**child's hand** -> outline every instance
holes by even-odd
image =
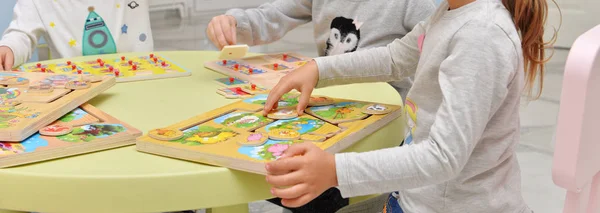
[[[12,69],[14,62],[14,55],[12,51],[9,47],[3,46],[1,46],[0,49],[0,70],[10,71]]]
[[[207,28],[207,35],[211,42],[221,50],[224,46],[231,45],[236,45],[236,30],[237,22],[233,16],[227,15],[221,15],[219,16],[213,17],[209,24]]]
[[[271,190],[272,194],[280,198],[283,205],[294,208],[302,206],[314,199],[328,189],[338,185],[337,180],[335,160],[335,156],[326,152],[309,142],[292,146],[284,152],[281,158],[265,165],[268,173],[266,178],[267,182],[274,186]]]
[[[277,85],[271,90],[266,101],[263,113],[266,116],[271,110],[276,109],[279,101],[284,94],[294,89],[301,93],[297,107],[297,112],[301,115],[303,114],[304,110],[308,104],[311,94],[318,81],[319,77],[319,73],[317,64],[313,59],[312,61],[281,78]]]

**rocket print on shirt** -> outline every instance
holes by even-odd
[[[404,144],[408,145],[412,143],[413,141],[413,135],[417,127],[417,116],[418,106],[409,98],[407,98],[405,104],[405,111],[407,119],[407,128],[405,134],[405,140]]]
[[[330,35],[326,43],[326,48],[325,55],[329,56],[352,52],[356,51],[357,48],[360,41],[360,28],[363,23],[359,22],[355,19],[350,19],[343,17],[337,17],[332,20],[330,30]]]
[[[82,53],[84,56],[88,55],[109,54],[117,52],[116,44],[106,24],[101,16],[94,11],[94,7],[88,7],[89,14],[84,25],[84,31],[82,39]]]

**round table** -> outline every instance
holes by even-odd
[[[247,212],[247,203],[270,198],[269,187],[263,176],[224,168],[200,164],[137,152],[134,145],[121,148],[7,169],[0,169],[0,209],[42,212],[109,212],[113,213],[146,212],[159,212],[192,209],[212,208],[212,212]],[[120,83],[93,99],[89,103],[119,119],[145,132],[151,129],[166,126],[236,101],[222,97],[215,92],[218,86],[213,80],[224,76],[203,67],[205,61],[218,59],[218,52],[190,52],[156,52],[193,72],[192,76],[176,78],[124,83]],[[401,99],[397,92],[386,83],[373,83],[339,86],[315,90],[314,94],[400,105]],[[402,117],[357,143],[346,151],[366,151],[397,146],[403,137],[404,122]],[[74,61],[85,59],[93,60],[98,56],[68,59]],[[65,62],[64,58],[53,62]],[[126,56],[138,54],[118,54]],[[12,212],[6,210],[0,212]]]

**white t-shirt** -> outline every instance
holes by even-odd
[[[142,0],[19,0],[14,9],[13,19],[0,41],[0,46],[7,46],[12,49],[15,57],[14,65],[17,66],[27,61],[32,55],[40,37],[44,36],[49,46],[53,58],[65,58],[86,55],[107,54],[121,52],[145,52],[153,50],[153,40],[150,25],[148,0]]]

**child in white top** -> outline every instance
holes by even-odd
[[[153,40],[150,25],[148,0],[18,0],[14,10],[13,19],[0,41],[0,70],[9,70],[14,66],[18,66],[30,59],[37,45],[38,40],[43,36],[48,44],[53,58],[66,58],[85,55],[91,55],[138,51],[145,52],[153,50]]]
[[[416,24],[426,19],[435,9],[435,4],[433,0],[356,0],[352,1],[344,0],[276,0],[271,3],[265,3],[259,7],[245,10],[239,9],[231,9],[224,15],[214,17],[209,24],[207,30],[207,37],[220,49],[224,46],[239,43],[251,45],[258,45],[270,43],[279,40],[288,32],[303,24],[312,22],[315,40],[319,56],[327,56],[353,52],[358,50],[384,46],[390,43],[395,39],[401,38],[413,29]],[[404,99],[413,81],[407,78],[401,81],[391,83],[400,93]]]
[[[304,110],[314,87],[364,82],[389,81],[414,76],[415,82],[407,97],[405,108],[408,120],[414,124],[406,131],[405,146],[362,153],[342,153],[334,155],[325,152],[310,142],[290,147],[279,160],[267,164],[267,181],[273,185],[272,194],[282,198],[284,205],[292,207],[304,204],[330,187],[337,187],[345,197],[397,191],[386,201],[370,210],[363,209],[362,212],[431,212],[456,213],[475,212],[498,213],[531,213],[521,194],[520,172],[515,150],[519,140],[519,107],[524,85],[530,92],[536,80],[541,81],[545,63],[543,33],[547,9],[546,0],[515,1],[511,0],[447,0],[430,19],[420,24],[404,38],[395,41],[386,47],[377,48],[336,56],[318,58],[284,77],[269,95],[264,113],[269,112],[284,93],[294,89],[301,92],[298,112]]]

